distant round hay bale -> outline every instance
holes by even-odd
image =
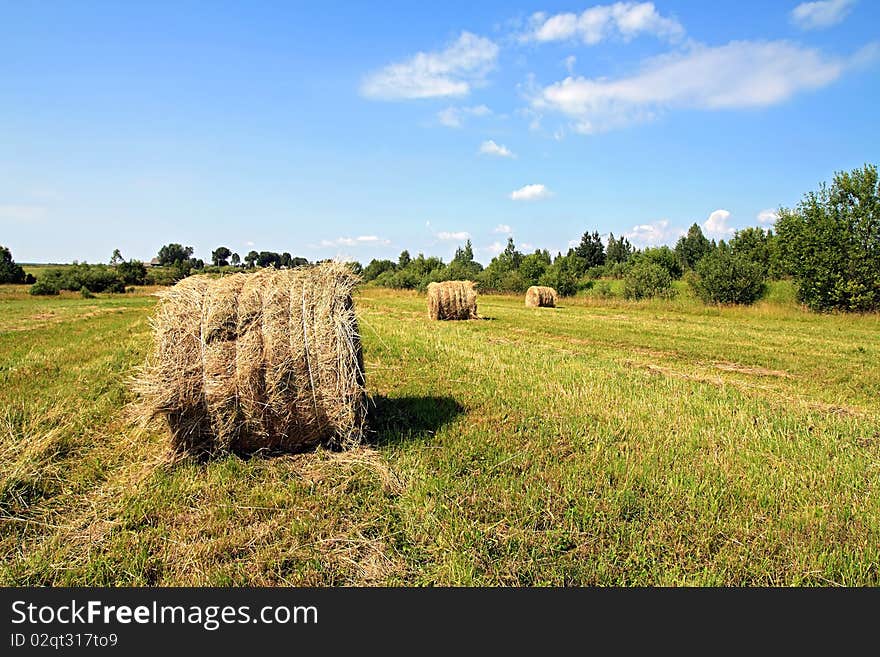
[[[293,450],[324,442],[347,448],[362,441],[366,407],[365,379],[360,340],[351,292],[358,279],[345,264],[331,263],[289,270],[266,269],[252,274],[235,274],[217,279],[200,276],[186,278],[164,293],[152,321],[155,347],[133,384],[141,399],[136,413],[143,420],[164,416],[169,428],[173,446],[180,451],[211,452],[226,450],[252,451],[260,448]]]
[[[528,288],[525,299],[525,307],[556,307],[557,295],[556,290],[550,287],[542,286],[532,286]]]
[[[477,318],[477,300],[476,285],[473,281],[460,280],[456,281],[434,282],[429,284],[427,289],[428,309],[430,318],[434,320],[465,320]]]

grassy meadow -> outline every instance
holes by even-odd
[[[128,379],[150,348],[151,289],[123,295],[30,297],[25,286],[0,286],[0,584],[21,585],[880,585],[880,315],[813,315],[795,304],[790,284],[778,283],[766,300],[747,308],[704,307],[683,292],[673,301],[628,302],[595,296],[563,299],[558,309],[525,309],[521,297],[480,295],[478,322],[428,322],[424,295],[365,286],[357,298],[372,407],[370,445],[350,452],[313,451],[281,456],[228,456],[205,463],[169,458],[163,427],[136,428],[127,423]]]

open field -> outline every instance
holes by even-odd
[[[639,303],[588,298],[562,299],[558,309],[525,309],[521,297],[480,296],[479,311],[486,321],[427,322],[424,295],[367,287],[357,297],[372,408],[373,444],[346,454],[322,450],[283,456],[226,457],[212,462],[170,461],[162,428],[136,429],[126,424],[127,380],[150,346],[147,318],[156,300],[146,289],[137,294],[32,298],[23,286],[0,286],[0,584],[193,585],[258,584],[559,585],[880,584],[880,315],[815,315],[794,305],[789,285],[776,284],[768,300],[750,308],[707,308],[687,298]]]

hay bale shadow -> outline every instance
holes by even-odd
[[[442,396],[423,396],[389,397],[378,395],[373,397],[368,416],[368,443],[378,446],[388,446],[400,444],[412,440],[422,440],[432,437],[443,427],[465,412],[465,408],[452,397]]]

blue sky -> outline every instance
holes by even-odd
[[[831,0],[816,2],[658,2],[651,3],[459,2],[430,3],[0,2],[0,240],[21,262],[106,261],[115,247],[127,257],[149,259],[167,241],[192,245],[203,259],[221,243],[243,255],[252,249],[286,251],[312,259],[394,257],[404,248],[448,258],[469,235],[479,260],[486,263],[511,234],[523,249],[563,250],[585,230],[626,234],[638,245],[670,243],[694,221],[716,239],[744,226],[772,224],[772,209],[792,204],[835,172],[880,160],[877,108],[880,100],[880,3],[864,0]]]

